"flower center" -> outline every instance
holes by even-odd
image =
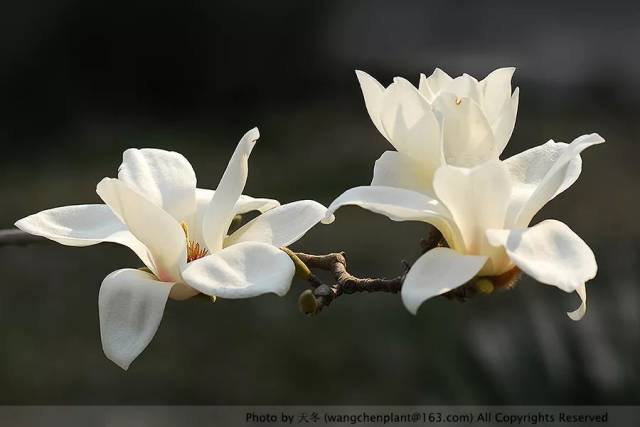
[[[456,105],[460,105],[462,101],[462,99],[458,97],[456,97],[455,103]]]
[[[194,241],[189,238],[189,230],[188,226],[185,222],[181,222],[180,224],[185,234],[187,242],[187,263],[191,262],[198,259],[202,258],[208,254],[208,250],[200,245],[199,243]]]

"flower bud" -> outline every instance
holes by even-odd
[[[482,278],[475,281],[474,286],[479,293],[487,294],[491,294],[494,290],[494,286],[492,282],[488,279],[484,278]]]
[[[306,315],[310,316],[316,314],[318,307],[318,303],[316,299],[311,290],[308,289],[301,293],[298,299],[298,306],[301,312]]]

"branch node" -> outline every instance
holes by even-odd
[[[349,273],[346,268],[347,262],[345,252],[337,252],[324,255],[312,255],[301,253],[294,253],[294,256],[309,268],[316,268],[330,272],[336,282],[330,286],[322,282],[312,273],[306,278],[314,289],[311,295],[314,297],[313,305],[306,290],[299,298],[299,304],[303,312],[307,314],[315,314],[331,304],[334,300],[344,294],[352,294],[362,292],[375,292],[398,293],[409,267],[407,262],[403,262],[403,274],[393,279],[379,278],[359,278]]]

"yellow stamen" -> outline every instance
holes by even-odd
[[[462,99],[457,97],[456,98],[455,103],[456,105],[460,105],[462,101]]]
[[[187,263],[194,261],[208,255],[208,250],[205,248],[200,246],[200,244],[194,241],[189,238],[189,227],[185,222],[181,222],[180,224],[185,234],[187,242]]]
[[[186,222],[181,222],[180,224],[184,232],[187,239],[189,239],[189,229],[188,224],[184,223]]]

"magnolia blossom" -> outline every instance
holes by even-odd
[[[568,313],[570,319],[579,320],[586,313],[586,297],[585,282],[596,276],[597,266],[594,255],[585,242],[564,224],[555,220],[545,220],[529,228],[532,218],[548,202],[575,182],[581,171],[581,152],[588,147],[605,141],[596,133],[578,137],[570,144],[551,141],[502,161],[493,158],[469,169],[443,164],[434,173],[432,185],[433,192],[416,190],[424,187],[425,176],[403,168],[389,169],[385,182],[373,182],[371,186],[356,187],[345,192],[330,205],[326,222],[332,221],[332,212],[344,205],[357,205],[397,221],[423,221],[434,225],[442,234],[449,246],[432,249],[418,259],[407,274],[401,292],[402,300],[409,311],[415,314],[425,300],[460,286],[477,276],[497,276],[517,267],[540,282],[558,287],[566,292],[577,292],[583,303],[576,311]]]
[[[109,274],[102,283],[99,294],[99,312],[102,344],[106,356],[124,369],[145,349],[157,331],[168,298],[183,300],[202,293],[223,298],[247,298],[270,292],[282,296],[288,291],[294,274],[294,263],[280,248],[298,240],[325,215],[326,208],[312,200],[300,201],[280,206],[277,200],[253,198],[242,194],[248,174],[248,158],[259,136],[259,131],[255,128],[245,134],[235,150],[216,191],[197,188],[195,174],[189,162],[181,154],[155,149],[130,149],[124,152],[117,179],[105,178],[97,186],[97,192],[105,204],[67,206],[43,211],[20,220],[15,225],[23,230],[70,246],[87,246],[103,242],[119,243],[133,249],[147,269],[122,269]],[[262,214],[227,236],[233,216],[257,209]]]
[[[502,68],[494,71],[480,82],[468,74],[453,78],[438,68],[428,77],[421,73],[418,89],[405,79],[398,77],[386,88],[365,72],[356,71],[362,90],[367,110],[375,126],[397,151],[386,151],[375,164],[373,185],[385,185],[394,184],[417,191],[431,191],[434,171],[443,164],[470,167],[499,156],[504,149],[513,131],[518,107],[519,90],[511,91],[511,78],[516,68]],[[398,174],[401,169],[405,174]]]

